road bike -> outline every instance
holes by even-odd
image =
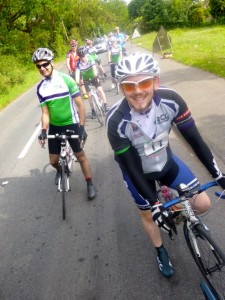
[[[118,64],[119,63],[114,63],[112,62],[110,63],[111,75],[115,74],[113,75],[116,77],[112,77],[112,83],[114,83],[115,84],[116,94],[119,94],[119,86],[118,77],[116,75],[116,71]]]
[[[225,255],[224,253],[213,239],[209,230],[207,227],[195,213],[192,208],[189,199],[197,196],[201,192],[206,190],[214,186],[218,186],[217,182],[213,181],[203,185],[195,191],[189,191],[186,185],[182,184],[176,189],[177,195],[175,198],[170,200],[166,199],[160,189],[158,192],[159,198],[163,203],[164,209],[168,209],[169,216],[168,217],[168,221],[172,228],[173,232],[177,234],[176,226],[183,222],[183,231],[186,242],[192,256],[197,266],[204,278],[205,282],[202,286],[205,287],[204,291],[206,299],[225,300]],[[210,297],[209,293],[207,296],[207,290],[206,285],[211,293],[215,298]],[[222,196],[217,192],[214,194]]]
[[[93,108],[95,112],[97,119],[102,127],[104,124],[104,119],[105,109],[104,104],[99,95],[99,93],[97,89],[96,89],[91,80],[90,81],[89,79],[88,84],[90,91],[91,96],[91,100],[93,104]]]
[[[105,82],[106,75],[104,74],[106,74],[101,64],[101,59],[98,58],[96,61],[96,65],[98,77],[99,78],[101,82]]]
[[[72,164],[75,159],[74,153],[73,152],[70,146],[68,139],[78,139],[80,135],[73,135],[74,131],[72,130],[66,130],[66,133],[51,135],[47,135],[48,140],[49,139],[56,139],[60,140],[61,144],[60,154],[59,159],[59,163],[58,161],[60,171],[60,175],[58,178],[58,191],[62,193],[62,212],[63,220],[65,220],[66,216],[66,193],[70,191],[71,191],[70,182],[70,175],[72,171]]]

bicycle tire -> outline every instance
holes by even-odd
[[[209,231],[205,229],[205,227],[202,223],[195,225],[190,230],[187,226],[187,222],[185,222],[183,227],[185,239],[187,243],[188,247],[195,262],[207,283],[210,289],[217,300],[225,300],[225,255],[210,235]],[[195,241],[199,251],[199,256],[196,252],[194,245]]]
[[[62,163],[61,168],[61,188],[62,192],[61,190],[62,196],[62,212],[63,220],[65,220],[66,216],[66,189],[67,181],[66,183],[67,178],[66,177],[66,172],[65,165],[66,164]]]
[[[105,78],[104,74],[102,70],[99,66],[98,64],[97,66],[98,72],[98,76],[100,80],[100,81],[105,82]]]
[[[69,176],[71,172],[72,174],[72,167],[73,159],[73,155],[74,155],[71,147],[68,142],[67,140],[68,145],[67,143],[67,162],[68,174]]]
[[[98,97],[96,94],[92,94],[91,98],[92,100],[94,110],[97,118],[101,126],[105,125],[104,124],[104,118],[102,109],[99,104],[99,100],[95,98]]]

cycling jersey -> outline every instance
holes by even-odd
[[[89,55],[89,57],[91,57],[94,61],[98,60],[97,50],[96,47],[92,46],[93,47],[87,46],[86,48]]]
[[[122,33],[115,33],[114,36],[116,39],[117,40],[121,41],[120,42],[121,49],[122,47],[123,49],[125,42],[126,38],[126,34]]]
[[[107,115],[107,129],[108,137],[116,158],[122,170],[135,186],[139,194],[144,198],[154,202],[156,197],[155,190],[149,183],[148,180],[159,180],[163,179],[167,185],[171,185],[176,178],[179,172],[179,165],[175,162],[169,142],[169,134],[174,123],[183,136],[192,147],[198,157],[214,178],[220,176],[220,171],[210,150],[201,137],[196,127],[192,116],[185,101],[173,90],[163,87],[159,87],[159,89],[155,92],[150,106],[147,111],[143,113],[139,113],[133,110],[129,105],[126,99],[122,99],[111,108]],[[195,180],[193,176],[189,180]]]
[[[76,67],[80,72],[84,81],[89,81],[87,80],[92,79],[97,76],[96,75],[93,69],[93,67],[95,64],[95,62],[93,58],[88,55],[87,56],[87,61],[83,62],[80,60],[78,60]]]
[[[73,52],[72,50],[69,50],[66,54],[66,58],[69,59],[69,63],[71,71],[74,72],[76,67],[76,64],[79,59],[79,56],[75,53],[77,52]]]
[[[118,63],[120,61],[121,57],[121,53],[122,49],[120,45],[118,43],[115,47],[111,47],[110,52],[110,56],[112,64],[113,63]]]
[[[47,105],[49,111],[50,119],[50,124],[57,126],[63,126],[72,124],[79,123],[79,118],[75,104],[73,98],[80,95],[79,90],[74,80],[69,76],[63,73],[53,70],[52,77],[50,78],[45,78],[38,84],[37,89],[37,93],[41,107]]]

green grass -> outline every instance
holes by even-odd
[[[212,27],[208,27],[196,29],[178,29],[172,30],[167,32],[171,39],[172,51],[173,59],[184,64],[192,66],[211,72],[220,77],[225,78],[225,51],[224,47],[225,43],[225,26],[216,26]],[[152,46],[155,39],[157,35],[157,31],[144,35],[140,38],[134,40],[134,42],[138,44],[145,49],[152,50]]]

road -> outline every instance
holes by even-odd
[[[73,184],[72,191],[68,194],[67,219],[63,222],[61,211],[61,199],[54,183],[55,172],[49,164],[47,150],[41,151],[36,136],[39,130],[40,118],[40,110],[34,86],[0,113],[1,140],[0,149],[0,229],[0,238],[1,242],[0,253],[0,300],[59,300],[63,299],[74,300],[159,300],[163,299],[174,300],[203,299],[199,286],[201,277],[188,252],[182,233],[182,227],[178,228],[179,233],[173,242],[163,233],[164,242],[168,250],[175,269],[175,275],[169,280],[162,277],[157,268],[156,254],[142,228],[136,209],[123,185],[120,172],[113,158],[113,154],[106,137],[105,128],[98,125],[97,121],[90,118],[90,110],[86,99],[86,129],[88,133],[88,140],[85,150],[90,160],[95,184],[97,188],[97,198],[93,201],[88,201],[86,195],[86,186],[77,163],[74,164],[71,180]],[[212,149],[221,168],[225,170],[224,140],[225,114],[224,100],[225,96],[225,87],[224,80],[202,71],[177,63],[169,59],[162,59],[159,54],[158,58],[162,73],[161,83],[177,90],[186,100],[194,116],[200,131]],[[202,182],[210,181],[210,176],[196,158],[192,151],[182,140],[178,140],[176,132],[171,132],[171,147],[196,173]],[[225,202],[217,202],[210,191],[213,201],[212,209],[204,218],[213,235],[220,244],[225,251],[224,224]],[[109,77],[103,85],[110,106],[122,97],[110,89],[109,69],[106,63],[106,54],[100,54]],[[129,45],[129,51],[144,50],[133,45]],[[65,62],[58,68],[66,72]]]

